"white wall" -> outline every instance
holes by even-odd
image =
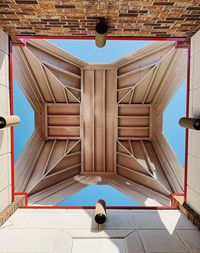
[[[10,136],[10,128],[0,130],[0,212],[6,208],[11,202],[11,157]],[[10,109],[9,102],[10,104],[9,93],[9,62],[8,51],[9,49],[8,44],[9,42],[8,37],[0,28],[0,116],[9,115],[10,113]]]
[[[191,252],[196,253],[200,253],[200,233],[188,219],[177,210],[107,210],[107,219],[106,223],[98,227],[94,220],[94,216],[95,210],[49,209],[19,209],[0,227],[0,252],[7,252],[14,253],[18,252],[25,253],[92,253],[155,253],[163,252],[168,253],[187,253]]]
[[[189,130],[189,142],[188,169],[187,192],[187,202],[194,210],[200,214],[200,131],[193,130]],[[192,37],[191,44],[191,68],[190,91],[190,110],[189,117],[195,117],[200,118],[200,30]]]

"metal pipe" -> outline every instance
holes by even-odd
[[[13,115],[10,116],[0,117],[0,129],[7,127],[11,127],[15,125],[20,123],[20,121],[21,121],[19,116]]]
[[[95,215],[95,220],[97,224],[103,224],[106,220],[106,202],[103,200],[101,199],[96,202]]]
[[[179,121],[179,125],[182,127],[191,129],[200,130],[200,119],[196,118],[190,118],[182,117]]]
[[[106,39],[108,27],[106,23],[104,22],[101,22],[97,23],[95,30],[96,30],[96,35],[95,40],[96,46],[100,48],[104,47],[106,43]]]

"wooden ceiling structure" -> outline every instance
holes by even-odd
[[[169,205],[169,193],[183,191],[183,170],[162,132],[162,115],[167,105],[186,75],[187,55],[187,49],[176,48],[176,43],[172,41],[154,42],[111,64],[89,64],[75,57],[44,40],[28,40],[25,47],[15,47],[13,51],[14,67],[14,78],[17,80],[35,112],[35,131],[17,162],[15,168],[15,181],[16,191],[29,192],[29,205],[54,205],[92,183],[111,185],[143,205]]]

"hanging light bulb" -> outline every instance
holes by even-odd
[[[106,23],[107,22],[102,21],[98,23],[97,24],[95,29],[96,31],[96,35],[95,40],[96,46],[100,48],[104,47],[106,43],[106,39],[108,27]]]

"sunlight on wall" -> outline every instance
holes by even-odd
[[[174,96],[166,108],[163,115],[163,132],[167,140],[180,162],[183,167],[184,167],[185,159],[185,129],[179,126],[179,120],[181,117],[185,117],[186,113],[186,80],[184,80],[181,84],[179,88]]]
[[[158,212],[159,218],[161,221],[166,230],[168,231],[169,235],[173,235],[174,232],[177,226],[180,221],[181,215],[181,213],[176,210],[170,210],[170,212],[168,211],[164,211],[159,210]]]
[[[26,97],[25,96],[18,83],[14,79],[14,114],[15,114],[19,116],[21,120],[20,124],[15,126],[14,129],[14,151],[15,149],[14,158],[16,162],[26,145],[32,135],[34,131],[35,126],[34,125],[34,112]]]

